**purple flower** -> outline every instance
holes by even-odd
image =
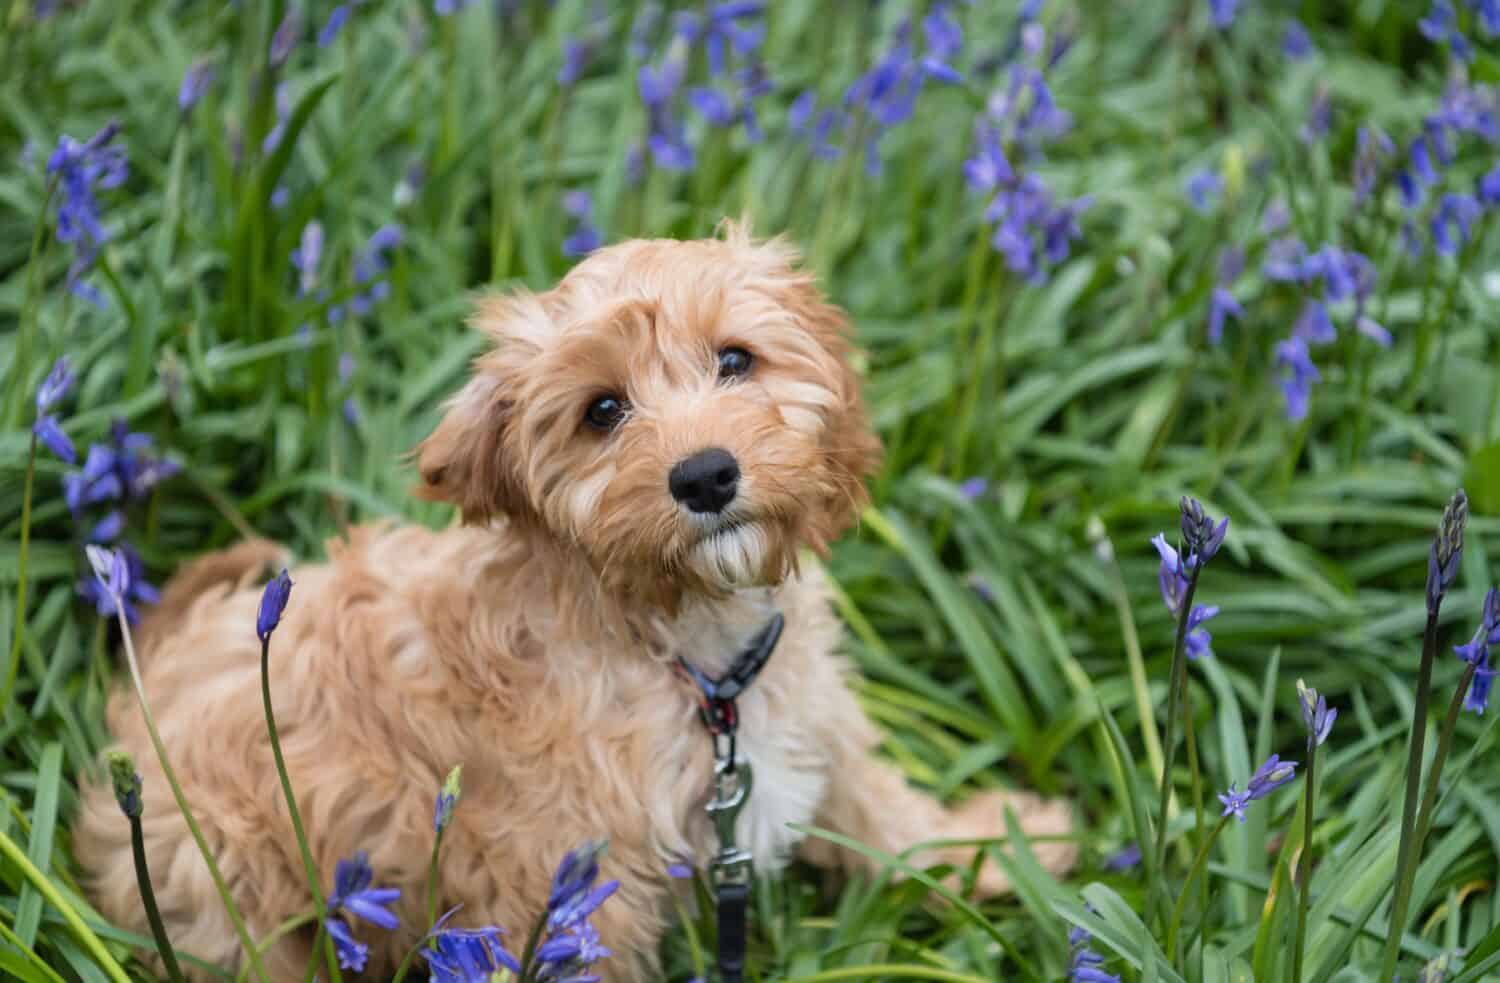
[[[461,797],[461,765],[454,767],[446,777],[435,802],[434,813],[434,831],[441,834],[451,823],[454,811]]]
[[[1223,184],[1217,174],[1209,170],[1201,170],[1190,176],[1185,185],[1186,195],[1195,209],[1200,212],[1207,212],[1215,205],[1223,189]]]
[[[959,487],[960,495],[968,501],[975,501],[984,495],[989,487],[988,479],[981,477],[972,477],[962,482]]]
[[[1321,345],[1331,343],[1338,336],[1324,304],[1314,300],[1309,300],[1305,304],[1293,328],[1294,336],[1311,344]]]
[[[278,626],[282,615],[289,600],[293,583],[284,567],[279,574],[267,583],[260,602],[257,619],[257,635],[263,643],[267,643],[271,635]],[[339,869],[344,869],[342,860]]]
[[[1481,622],[1469,643],[1455,647],[1455,653],[1460,659],[1473,665],[1475,670],[1470,689],[1465,698],[1464,708],[1479,714],[1485,713],[1495,673],[1490,661],[1490,647],[1500,645],[1500,588],[1491,588],[1487,593],[1483,607]]]
[[[317,37],[317,45],[320,49],[328,47],[335,40],[347,21],[350,12],[348,4],[340,4],[331,11],[327,20]]]
[[[101,220],[100,208],[94,194],[95,188],[108,189],[120,186],[128,174],[126,151],[111,144],[119,130],[118,122],[111,122],[83,144],[63,135],[47,164],[47,173],[55,178],[61,192],[58,208],[57,239],[74,245],[74,258],[67,275],[68,287],[77,294],[98,303],[103,301],[96,291],[81,282],[81,276],[92,266],[100,248],[108,237]]]
[[[1332,103],[1330,91],[1326,85],[1320,83],[1316,89],[1307,120],[1300,129],[1299,136],[1304,143],[1311,144],[1318,142],[1328,133],[1332,122]]]
[[[1500,163],[1486,173],[1477,181],[1477,199],[1486,206],[1500,205]]]
[[[603,242],[603,236],[593,222],[593,200],[588,191],[576,190],[563,195],[563,210],[576,221],[575,228],[563,242],[562,249],[564,255],[571,257],[583,256],[599,248]]]
[[[1178,553],[1166,540],[1164,534],[1159,533],[1150,541],[1157,550],[1160,557],[1158,578],[1160,591],[1164,604],[1174,616],[1179,613],[1181,604],[1189,579],[1189,573],[1181,561]]]
[[[1408,149],[1408,157],[1412,175],[1423,185],[1430,185],[1439,182],[1439,176],[1433,166],[1426,136],[1421,136],[1414,138]]]
[[[1190,613],[1187,627],[1188,632],[1185,638],[1185,652],[1189,659],[1196,660],[1212,657],[1213,653],[1211,646],[1212,639],[1210,633],[1200,625],[1216,616],[1221,609],[1216,605],[1195,605]]]
[[[1109,856],[1102,865],[1104,870],[1116,872],[1127,870],[1138,866],[1142,859],[1142,851],[1139,843],[1130,843]]]
[[[1229,521],[1227,517],[1217,523],[1206,513],[1201,503],[1189,496],[1183,496],[1180,501],[1180,530],[1186,553],[1184,564],[1189,571],[1213,559],[1226,538]]]
[[[667,865],[665,871],[670,878],[681,880],[691,879],[694,875],[694,871],[692,866],[684,862],[675,862]]]
[[[1442,196],[1431,220],[1431,228],[1436,251],[1442,255],[1454,255],[1460,246],[1468,242],[1472,225],[1482,212],[1482,207],[1473,196],[1448,193]]]
[[[37,418],[31,430],[37,441],[50,450],[57,457],[69,464],[75,464],[77,459],[76,451],[70,439],[63,430],[57,417],[51,414]]]
[[[395,930],[400,922],[389,908],[402,895],[399,888],[372,888],[373,874],[365,851],[359,851],[352,858],[339,860],[336,865],[334,890],[327,899],[324,925],[335,944],[341,967],[358,971],[362,970],[368,957],[368,948],[354,938],[347,920],[347,916],[356,916],[385,930]],[[342,912],[346,918],[334,917]]]
[[[1310,753],[1314,748],[1324,743],[1338,714],[1337,709],[1329,707],[1325,697],[1312,688],[1308,687],[1299,679],[1297,683],[1298,698],[1305,727],[1308,733],[1307,747]]]
[[[375,305],[389,295],[389,282],[380,278],[389,268],[389,254],[404,242],[404,232],[400,224],[388,223],[372,234],[365,247],[355,259],[354,276],[356,283],[367,286],[364,291],[355,293],[348,306],[354,315],[363,316],[369,313]]]
[[[121,511],[115,509],[106,514],[88,533],[88,541],[93,543],[104,544],[112,542],[119,538],[124,528],[124,517]]]
[[[47,413],[69,393],[75,381],[71,368],[71,362],[68,356],[64,355],[57,359],[38,387],[35,396],[35,405],[38,415]]]
[[[113,616],[119,611],[123,613],[128,623],[135,624],[140,620],[136,604],[156,604],[161,597],[155,587],[145,580],[144,562],[131,545],[122,541],[116,549],[106,549],[92,543],[85,546],[85,552],[95,573],[95,577],[85,577],[77,585],[78,594],[95,608],[96,612],[103,617]]]
[[[431,983],[472,983],[489,980],[494,973],[504,968],[519,976],[521,972],[519,961],[506,950],[501,939],[503,931],[493,926],[477,929],[452,929],[444,927],[451,916],[456,912],[456,907],[440,918],[426,937],[434,944],[421,947],[421,953],[428,964]]]
[[[1237,13],[1238,0],[1209,0],[1210,13],[1214,26],[1220,30],[1227,30],[1232,25]]]
[[[217,71],[215,65],[209,59],[197,59],[185,73],[179,88],[178,103],[180,111],[187,114],[199,103],[215,80]]]
[[[1279,381],[1286,403],[1287,416],[1292,422],[1302,421],[1307,415],[1312,384],[1320,380],[1320,373],[1310,358],[1306,341],[1301,337],[1294,335],[1276,345],[1276,364],[1285,370]]]
[[[1103,956],[1089,948],[1092,938],[1088,930],[1075,926],[1069,930],[1068,940],[1071,952],[1069,970],[1068,983],[1121,983],[1120,977],[1106,972],[1101,968],[1104,961]]]
[[[592,54],[592,46],[584,41],[569,37],[563,41],[563,63],[556,76],[557,83],[564,87],[570,87],[578,82],[586,70]]]
[[[1463,490],[1459,488],[1445,508],[1439,528],[1429,552],[1429,566],[1425,593],[1429,613],[1435,616],[1444,595],[1456,579],[1463,549],[1465,528],[1468,514],[1468,500]]]
[[[1294,19],[1289,21],[1284,31],[1282,49],[1284,54],[1290,59],[1296,61],[1305,60],[1314,54],[1314,48],[1305,26],[1299,21]]]
[[[437,16],[444,17],[448,17],[462,9],[469,4],[470,0],[434,0],[433,5],[434,12]]]
[[[324,231],[321,223],[316,220],[311,220],[304,226],[297,249],[291,253],[292,266],[299,271],[299,296],[309,295],[316,289],[318,281],[318,273],[324,242]]]
[[[1393,344],[1393,339],[1389,331],[1369,316],[1361,315],[1355,319],[1355,328],[1361,334],[1372,340],[1382,347],[1388,348]]]
[[[287,12],[275,31],[270,44],[268,62],[273,69],[281,67],[288,59],[301,34],[302,24],[300,12],[293,6]]]
[[[1297,762],[1282,762],[1277,755],[1272,755],[1252,776],[1243,792],[1238,791],[1232,782],[1226,793],[1221,793],[1218,798],[1224,806],[1223,816],[1234,815],[1242,824],[1246,818],[1244,810],[1251,802],[1264,798],[1276,789],[1294,780]]]
[[[1240,321],[1244,316],[1243,308],[1227,288],[1220,286],[1214,289],[1211,296],[1208,324],[1208,338],[1210,342],[1217,345],[1221,342],[1225,320],[1228,316]]]

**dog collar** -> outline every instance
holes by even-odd
[[[724,735],[733,736],[738,724],[736,700],[760,673],[773,653],[784,628],[785,618],[778,611],[750,641],[720,678],[714,679],[680,656],[678,660],[679,668],[696,687],[699,697],[701,718],[710,735],[716,739]]]

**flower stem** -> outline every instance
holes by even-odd
[[[1158,821],[1154,851],[1156,870],[1162,872],[1165,861],[1167,820],[1172,788],[1171,776],[1176,752],[1176,734],[1178,722],[1178,706],[1186,672],[1185,644],[1192,603],[1201,569],[1200,564],[1195,566],[1189,577],[1180,605],[1172,662],[1170,669],[1167,712],[1163,743],[1164,759],[1160,785]],[[1157,891],[1148,895],[1146,923],[1150,924],[1155,915]]]
[[[1310,742],[1304,780],[1304,832],[1297,878],[1298,890],[1298,908],[1293,955],[1294,963],[1292,983],[1302,983],[1307,919],[1310,907],[1310,887],[1314,857],[1313,848],[1314,826],[1316,743]]]
[[[263,953],[273,945],[287,935],[296,930],[315,921],[318,915],[317,910],[309,910],[285,920],[264,937],[257,944],[258,950]],[[245,979],[249,967],[243,967],[235,977],[235,983],[242,983]]]
[[[429,862],[426,884],[426,923],[430,931],[436,920],[438,865],[439,851],[445,830],[439,829],[436,834]],[[409,969],[411,963],[419,951],[429,943],[425,939],[408,950],[391,982],[401,983]]]
[[[1418,817],[1413,849],[1415,856],[1420,857],[1436,811],[1437,796],[1441,775],[1450,751],[1454,734],[1463,703],[1476,672],[1476,664],[1468,663],[1452,698],[1439,735],[1438,743],[1428,776]]]
[[[33,492],[34,472],[38,440],[33,432],[25,473],[18,557],[14,636],[9,656],[3,688],[0,692],[0,720],[8,709],[18,671],[23,645],[26,621],[27,567],[29,545],[30,517]]]
[[[0,830],[0,855],[13,864],[20,872],[59,913],[100,969],[116,983],[131,983],[130,979],[96,934],[89,929],[78,912],[57,889],[50,879],[30,861],[25,852],[4,832]]]
[[[1229,819],[1227,815],[1220,818],[1201,845],[1187,876],[1187,880],[1179,894],[1170,919],[1167,935],[1166,950],[1176,964],[1177,959],[1176,946],[1187,899],[1192,893],[1190,889],[1194,880],[1203,870],[1212,847]]]
[[[16,337],[13,362],[9,385],[10,399],[5,414],[6,426],[19,421],[24,405],[25,383],[30,366],[32,339],[35,332],[37,294],[36,285],[50,203],[55,192],[58,180],[55,175],[47,183],[40,214],[35,227],[27,264],[25,295]]]
[[[116,597],[116,616],[121,628],[128,666],[144,722],[154,750],[179,810],[204,860],[221,901],[257,978],[265,982],[269,979],[258,952],[209,846],[187,802],[170,762],[147,701],[131,634],[122,603]]]
[[[1390,979],[1395,975],[1400,949],[1400,940],[1404,932],[1409,902],[1417,864],[1414,855],[1415,825],[1430,694],[1431,671],[1437,648],[1438,611],[1441,601],[1440,596],[1429,612],[1424,630],[1422,654],[1419,669],[1409,752],[1396,872],[1396,892],[1393,901],[1379,979]]]
[[[285,763],[274,715],[269,680],[269,650],[270,632],[262,637],[261,652],[261,684],[264,712],[275,765],[286,802],[311,894],[317,911],[322,912],[325,906],[318,870],[312,855]],[[330,978],[336,981],[341,980],[332,937],[325,935],[323,947]]]
[[[138,889],[158,952],[161,956],[167,976],[174,983],[181,983],[183,975],[161,917],[150,879],[140,816],[129,816],[132,850]]]

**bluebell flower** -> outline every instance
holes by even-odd
[[[363,970],[368,957],[368,948],[354,938],[346,916],[356,916],[380,928],[393,931],[399,924],[398,917],[388,909],[401,897],[400,888],[372,888],[373,874],[366,851],[358,851],[352,858],[339,860],[336,865],[334,890],[327,898],[324,925],[335,945],[341,967],[359,972]]]
[[[1284,199],[1278,197],[1269,204],[1262,216],[1260,226],[1262,233],[1268,236],[1274,235],[1284,230],[1290,223],[1291,215],[1288,207]]]
[[[94,194],[95,188],[106,189],[118,187],[126,179],[128,168],[125,150],[112,144],[119,130],[118,122],[110,122],[83,144],[63,135],[47,164],[47,173],[56,179],[61,193],[58,208],[57,239],[74,245],[74,258],[67,275],[68,286],[75,293],[98,304],[103,301],[96,290],[82,283],[81,277],[93,264],[101,247],[108,237],[102,224],[100,209]]]
[[[1467,63],[1472,57],[1472,50],[1468,40],[1459,28],[1455,11],[1450,0],[1435,0],[1427,16],[1418,21],[1418,27],[1423,36],[1434,43],[1446,43],[1456,58]]]
[[[1410,167],[1410,173],[1423,185],[1430,185],[1439,182],[1439,176],[1432,164],[1427,138],[1423,135],[1413,139],[1408,150],[1408,156]]]
[[[1244,315],[1243,308],[1229,290],[1222,286],[1214,287],[1211,297],[1208,324],[1208,340],[1214,344],[1219,344],[1222,339],[1223,329],[1226,318],[1242,319]]]
[[[593,48],[588,42],[568,36],[563,43],[563,62],[556,76],[557,83],[564,87],[570,87],[578,82],[585,71],[592,56]]]
[[[984,495],[989,487],[989,480],[983,477],[972,477],[963,481],[959,486],[959,494],[968,501],[975,501]]]
[[[1286,370],[1279,379],[1286,405],[1287,416],[1292,422],[1302,421],[1307,415],[1312,384],[1320,380],[1320,373],[1310,358],[1307,343],[1303,338],[1294,335],[1276,344],[1276,365]]]
[[[1302,283],[1306,275],[1307,250],[1304,244],[1298,239],[1287,237],[1274,240],[1268,244],[1262,266],[1262,274],[1271,281]]]
[[[434,944],[420,949],[428,964],[431,983],[478,983],[489,980],[494,972],[505,969],[519,976],[522,970],[518,960],[507,951],[502,941],[503,930],[493,926],[476,929],[445,928],[446,924],[457,909],[453,909],[440,918],[426,937]]]
[[[1500,164],[1498,164],[1478,179],[1476,196],[1483,205],[1490,207],[1500,205]]]
[[[216,79],[217,69],[212,61],[200,58],[192,63],[184,75],[178,91],[178,105],[181,112],[187,114],[198,104]]]
[[[348,4],[340,4],[331,11],[324,26],[319,32],[316,43],[319,48],[325,48],[334,42],[347,21],[350,12]]]
[[[291,254],[292,265],[299,273],[299,296],[307,296],[314,292],[318,284],[318,276],[324,242],[324,230],[320,222],[312,219],[303,227],[298,246]]]
[[[1496,670],[1490,661],[1490,648],[1500,644],[1500,588],[1491,588],[1487,593],[1483,607],[1481,622],[1468,644],[1455,646],[1454,652],[1459,658],[1475,667],[1475,673],[1464,702],[1464,708],[1482,715],[1486,709]]]
[[[109,750],[105,754],[115,796],[123,814],[129,818],[140,818],[142,811],[142,778],[135,768],[133,760],[129,753],[121,750]]]
[[[1231,27],[1237,14],[1238,0],[1208,0],[1212,20],[1215,27],[1222,31]]]
[[[1213,652],[1211,647],[1212,639],[1210,633],[1201,626],[1219,613],[1220,609],[1218,605],[1194,605],[1187,624],[1188,632],[1185,638],[1185,653],[1189,659],[1196,660],[1213,657]]]
[[[296,7],[290,7],[273,34],[269,49],[268,62],[273,69],[278,68],[285,64],[300,37],[302,26],[301,14]]]
[[[1367,315],[1358,315],[1355,320],[1355,328],[1361,334],[1385,348],[1389,348],[1393,342],[1392,336],[1388,330],[1373,319]]]
[[[292,91],[288,82],[278,82],[274,91],[275,122],[262,141],[262,153],[267,156],[271,155],[283,139],[291,114],[293,106]],[[275,191],[284,193],[284,187],[278,187]],[[273,193],[272,203],[275,204],[275,193]]]
[[[456,765],[447,775],[436,799],[434,810],[434,831],[441,834],[451,823],[455,808],[461,797],[461,765]]]
[[[1183,496],[1179,502],[1180,518],[1180,531],[1186,554],[1182,564],[1189,570],[1211,561],[1223,544],[1230,523],[1227,517],[1217,523],[1208,515],[1200,502],[1190,496]]]
[[[1469,240],[1472,225],[1482,212],[1482,208],[1477,199],[1469,195],[1448,193],[1442,196],[1431,220],[1431,225],[1434,247],[1440,255],[1452,255]]]
[[[1223,183],[1217,174],[1209,170],[1201,170],[1190,176],[1185,185],[1185,192],[1192,206],[1200,212],[1207,212],[1216,204],[1223,189]]]
[[[573,190],[563,196],[563,209],[576,223],[574,229],[563,242],[562,247],[563,254],[570,257],[581,257],[599,248],[603,242],[603,236],[594,224],[593,215],[593,198],[587,190]]]
[[[1464,545],[1464,535],[1468,514],[1468,499],[1461,487],[1452,497],[1444,510],[1438,531],[1434,538],[1429,554],[1429,565],[1425,591],[1427,606],[1430,615],[1436,615],[1443,597],[1456,579]]]
[[[433,0],[433,10],[436,15],[442,17],[448,17],[469,5],[470,0]]]
[[[369,313],[376,304],[389,295],[389,283],[382,276],[389,268],[389,254],[399,247],[404,240],[404,232],[400,224],[388,223],[374,232],[362,251],[356,256],[354,267],[354,280],[366,289],[355,293],[349,303],[350,311],[357,316],[363,316]]]
[[[103,617],[115,616],[117,609],[122,611],[128,623],[134,624],[139,621],[138,605],[159,603],[160,595],[156,588],[146,580],[144,563],[138,552],[128,543],[122,541],[116,548],[107,550],[94,543],[85,546],[85,551],[95,571],[95,577],[84,577],[77,585],[77,593]],[[107,575],[100,577],[98,560],[101,556],[105,558]]]
[[[1305,27],[1300,21],[1293,19],[1287,23],[1283,36],[1282,49],[1284,54],[1290,59],[1296,61],[1305,60],[1315,53],[1310,37]]]
[[[263,643],[267,642],[279,623],[282,615],[289,600],[293,583],[284,567],[280,573],[269,581],[264,589],[257,615],[257,635]]]
[[[1091,949],[1092,936],[1087,930],[1074,925],[1069,931],[1068,940],[1070,948],[1070,957],[1068,983],[1121,983],[1121,978],[1102,969],[1104,957]]]
[[[64,499],[70,510],[76,513],[86,506],[100,502],[122,497],[126,491],[115,470],[115,455],[108,446],[96,443],[91,446],[80,471],[65,475],[63,481]]]
[[[1294,336],[1304,340],[1310,344],[1323,345],[1336,341],[1336,331],[1324,303],[1314,300],[1309,300],[1305,304],[1293,328]]]
[[[1307,119],[1299,131],[1299,137],[1304,143],[1311,144],[1318,142],[1326,135],[1331,127],[1333,110],[1331,93],[1326,84],[1320,83],[1316,88]]]
[[[1190,578],[1190,568],[1185,568],[1177,551],[1166,540],[1164,534],[1159,533],[1150,541],[1157,550],[1160,558],[1158,576],[1159,588],[1164,603],[1170,612],[1175,616],[1180,613],[1181,604]]]
[[[39,418],[33,423],[32,431],[37,441],[59,458],[69,464],[76,464],[77,456],[73,443],[63,430],[56,416],[48,415]]]
[[[691,879],[694,875],[694,868],[688,863],[679,861],[667,865],[665,871],[670,878],[680,880],[684,880]]]
[[[1272,755],[1252,776],[1243,792],[1237,790],[1235,783],[1231,783],[1227,792],[1219,794],[1219,800],[1224,806],[1223,817],[1234,815],[1242,824],[1246,819],[1244,809],[1252,802],[1266,797],[1273,791],[1295,779],[1296,762],[1282,762],[1277,755]]]
[[[1307,745],[1309,752],[1324,743],[1338,714],[1337,709],[1329,706],[1325,697],[1299,679],[1297,685],[1299,704],[1304,724],[1308,734]]]
[[[1103,861],[1102,868],[1107,871],[1118,872],[1134,868],[1140,864],[1143,856],[1141,847],[1138,843],[1132,842],[1113,853]]]
[[[99,544],[107,544],[115,541],[124,531],[124,515],[118,508],[109,512],[91,528],[87,536],[89,542]]]
[[[1477,16],[1481,31],[1488,37],[1492,37],[1500,32],[1500,0],[1467,0],[1469,6]]]

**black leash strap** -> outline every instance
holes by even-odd
[[[736,742],[739,719],[736,699],[761,671],[773,652],[784,628],[784,616],[777,612],[719,679],[712,679],[685,660],[679,660],[681,668],[700,690],[700,715],[711,739],[714,753],[714,779],[706,809],[713,822],[720,846],[708,867],[716,901],[718,930],[718,966],[721,983],[742,983],[747,943],[748,908],[753,882],[753,855],[736,844],[735,821],[747,802],[753,786],[753,775],[749,762],[738,756]]]

